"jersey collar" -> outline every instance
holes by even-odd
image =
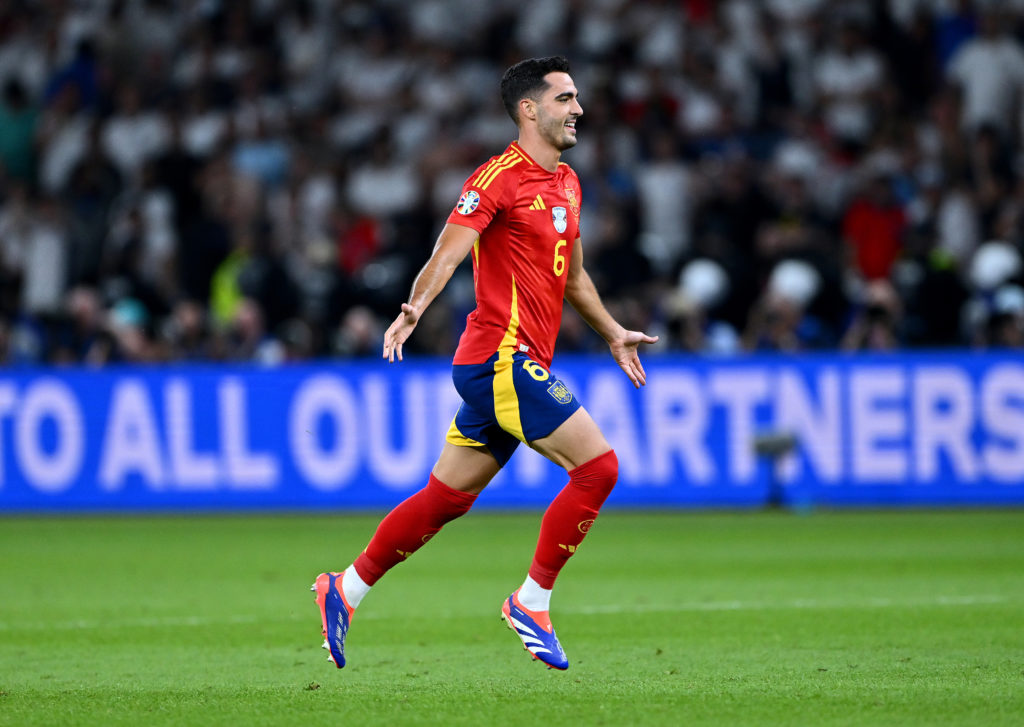
[[[517,152],[533,166],[544,173],[554,177],[557,172],[549,172],[541,166],[526,153],[518,143],[517,141],[512,141],[509,148],[514,148]],[[561,166],[564,162],[559,161],[558,165]]]

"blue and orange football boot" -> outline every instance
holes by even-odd
[[[316,594],[315,600],[320,611],[322,622],[322,633],[325,640],[322,648],[329,650],[328,660],[333,662],[339,669],[345,666],[345,641],[355,609],[351,608],[344,597],[341,587],[342,573],[321,573],[311,588]]]
[[[525,649],[532,654],[533,658],[542,662],[550,668],[565,670],[569,667],[568,659],[557,638],[547,611],[529,611],[518,601],[518,589],[504,601],[501,611],[501,617],[519,637]]]

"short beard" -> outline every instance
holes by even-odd
[[[561,152],[573,147],[577,144],[577,138],[567,134],[564,123],[554,127],[558,130],[553,129],[549,134],[546,128],[542,136],[556,149]]]
[[[578,140],[575,136],[571,136],[567,134],[563,133],[561,141],[561,144],[555,146],[560,151],[564,151],[573,147],[577,144]]]

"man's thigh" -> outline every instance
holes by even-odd
[[[609,451],[611,447],[596,423],[585,409],[581,407],[549,435],[529,443],[531,447],[552,461],[569,471]]]

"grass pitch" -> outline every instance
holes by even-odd
[[[1024,511],[785,513],[634,513],[606,511],[561,578],[551,611],[572,666],[563,674],[534,663],[499,619],[500,602],[521,580],[535,540],[540,514],[471,513],[381,581],[355,616],[348,646],[349,666],[339,671],[326,661],[309,584],[319,571],[346,567],[374,530],[377,516],[286,516],[0,519],[0,725],[573,725],[1019,725],[1024,723]]]

